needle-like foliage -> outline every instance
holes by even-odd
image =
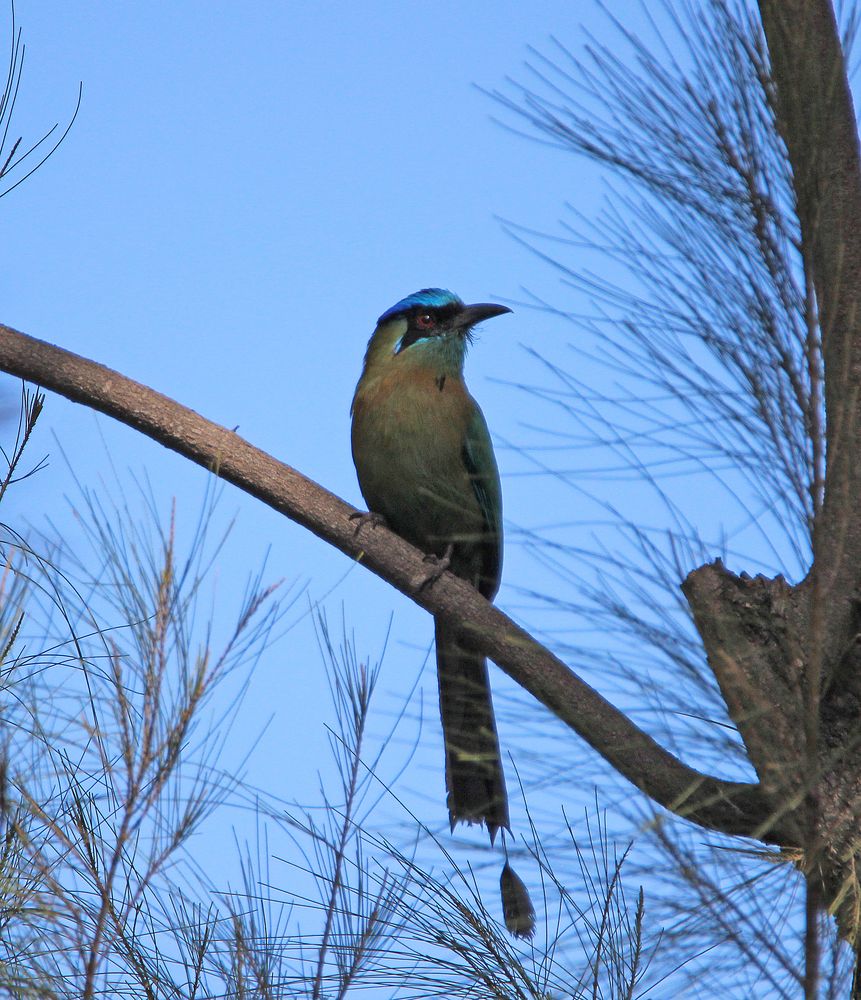
[[[746,0],[668,0],[639,6],[635,30],[629,5],[607,7],[608,40],[591,37],[575,51],[558,41],[531,53],[521,77],[493,94],[508,128],[593,161],[607,170],[607,196],[600,210],[587,212],[575,201],[553,235],[506,222],[513,236],[560,273],[568,299],[552,304],[534,295],[527,301],[569,321],[575,330],[567,359],[532,351],[542,374],[520,387],[547,404],[547,419],[530,427],[531,443],[518,447],[538,471],[571,488],[572,506],[588,501],[600,512],[576,544],[560,534],[524,529],[521,539],[562,585],[530,592],[536,607],[564,617],[572,639],[553,639],[571,661],[589,664],[604,688],[613,680],[649,731],[703,768],[751,775],[745,748],[729,716],[679,584],[691,570],[721,555],[728,565],[801,579],[810,567],[814,530],[824,500],[826,427],[822,341],[810,253],[802,237],[789,158],[778,127],[776,93],[759,14]],[[804,916],[798,879],[777,855],[728,853],[733,841],[690,842],[681,826],[641,815],[659,852],[651,874],[673,888],[657,894],[671,922],[673,942],[711,949],[706,965],[713,982],[789,996],[803,979]],[[836,960],[831,983],[846,981],[846,960]],[[854,35],[855,17],[844,10],[846,46]],[[633,503],[625,497],[629,483],[641,484]],[[547,763],[535,774],[548,783]],[[656,503],[643,503],[644,485]]]
[[[10,43],[8,66],[5,79],[0,84],[0,197],[8,194],[26,180],[48,160],[59,147],[70,131],[79,110],[82,96],[82,84],[78,90],[77,101],[67,124],[61,129],[58,122],[33,143],[25,143],[23,136],[16,136],[12,125],[16,103],[18,99],[21,86],[26,48],[23,41],[22,30],[16,23],[14,2],[10,2],[11,13],[9,33]]]
[[[167,982],[162,954],[166,940],[165,908],[173,893],[176,868],[190,837],[236,787],[236,779],[221,772],[217,761],[241,687],[213,719],[213,696],[239,666],[247,667],[260,652],[279,613],[272,589],[253,583],[220,649],[195,623],[204,578],[214,556],[205,535],[213,520],[213,506],[207,499],[187,554],[183,556],[174,515],[163,532],[156,522],[126,522],[128,508],[113,509],[103,493],[85,495],[80,515],[81,545],[94,544],[94,560],[77,556],[67,540],[1,530],[0,551],[5,568],[0,587],[0,644],[2,648],[2,768],[0,772],[0,890],[4,933],[0,937],[0,992],[18,996],[162,995]],[[41,411],[41,397],[25,393],[15,447],[6,456],[5,487],[21,489],[20,459]]]

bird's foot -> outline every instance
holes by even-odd
[[[449,543],[442,558],[430,552],[424,556],[423,562],[428,565],[427,571],[413,581],[414,589],[419,592],[430,586],[440,578],[445,571],[449,569],[453,550],[453,543]]]
[[[357,522],[355,527],[354,536],[358,536],[363,527],[369,526],[373,528],[380,526],[386,526],[386,520],[384,516],[378,513],[372,512],[362,512],[358,511],[349,515],[349,520]]]

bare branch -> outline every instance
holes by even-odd
[[[758,786],[713,778],[688,767],[654,741],[532,637],[486,601],[470,585],[447,573],[433,586],[417,593],[414,586],[423,565],[419,552],[385,528],[364,529],[358,537],[349,516],[354,510],[327,490],[228,431],[174,401],[99,364],[0,325],[0,369],[114,417],[218,475],[287,516],[373,571],[433,615],[457,623],[465,637],[581,736],[630,781],[668,809],[705,827],[794,845],[800,834],[791,816],[774,817]]]

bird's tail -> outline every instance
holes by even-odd
[[[460,821],[485,823],[493,843],[498,828],[509,829],[508,801],[485,658],[459,645],[454,632],[439,621],[435,622],[435,634],[441,716],[445,743],[447,799],[451,826]]]

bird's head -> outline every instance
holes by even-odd
[[[445,289],[427,288],[414,293],[397,302],[380,316],[368,346],[365,362],[365,370],[395,364],[410,367],[414,365],[433,365],[444,371],[458,373],[462,371],[464,357],[472,329],[484,320],[510,312],[508,307],[492,303],[466,304],[457,296]]]

